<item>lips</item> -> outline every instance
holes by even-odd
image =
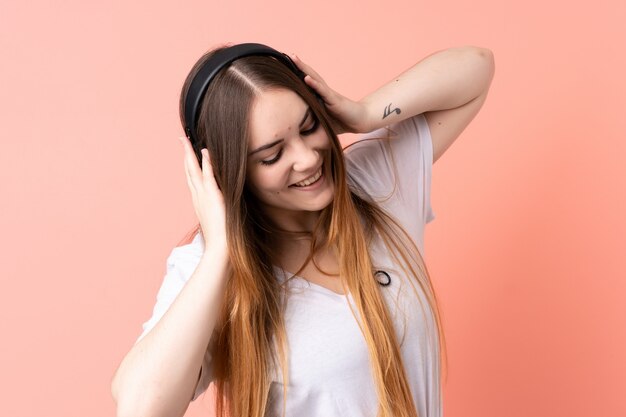
[[[321,177],[323,168],[323,164],[322,166],[320,166],[316,173],[309,177],[299,182],[290,185],[290,187],[304,187],[312,184],[317,181]]]

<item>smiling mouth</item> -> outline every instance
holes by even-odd
[[[290,187],[305,187],[311,185],[315,183],[322,177],[323,169],[323,163],[322,165],[317,172],[312,176],[304,180],[294,184],[290,185]]]

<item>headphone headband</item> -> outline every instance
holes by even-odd
[[[185,107],[184,111],[185,123],[185,132],[188,138],[195,139],[195,135],[197,126],[197,118],[199,114],[200,105],[208,87],[213,78],[225,67],[240,58],[255,55],[273,56],[283,63],[303,81],[306,74],[299,69],[287,55],[265,45],[256,43],[245,43],[232,46],[218,51],[210,59],[205,62],[194,77],[191,83],[185,99]]]

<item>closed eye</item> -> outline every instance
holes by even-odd
[[[269,160],[261,160],[260,163],[264,165],[271,165],[278,161],[282,154],[282,147],[277,154],[273,159]]]
[[[312,134],[316,131],[319,126],[319,120],[316,118],[311,128],[308,129],[301,132],[302,137],[303,136],[308,136]],[[260,163],[264,165],[271,165],[277,162],[280,158],[282,154],[282,147],[273,159],[267,160],[261,160]]]
[[[303,136],[307,136],[315,132],[317,129],[319,125],[319,121],[316,117],[314,120],[313,126],[311,128],[301,132],[301,133]]]

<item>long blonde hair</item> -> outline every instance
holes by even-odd
[[[273,58],[262,56],[251,56],[236,60],[214,78],[207,91],[201,106],[197,131],[198,143],[192,143],[197,157],[201,161],[200,150],[205,147],[209,150],[216,179],[224,196],[226,215],[227,236],[232,273],[227,282],[221,311],[214,330],[215,346],[212,352],[214,382],[217,390],[216,411],[218,417],[262,417],[268,404],[273,366],[280,366],[284,383],[283,406],[288,395],[287,342],[284,319],[283,286],[275,277],[273,267],[275,255],[270,237],[273,227],[262,214],[258,204],[245,185],[248,138],[248,115],[254,98],[262,91],[281,88],[296,92],[310,107],[331,140],[331,170],[335,186],[335,194],[332,203],[321,211],[317,224],[311,235],[311,251],[305,265],[318,250],[327,249],[335,251],[339,265],[339,275],[346,294],[351,294],[362,320],[359,324],[369,351],[370,363],[379,401],[378,417],[417,417],[417,411],[407,378],[394,326],[375,277],[368,248],[375,237],[379,236],[411,281],[417,282],[426,296],[435,316],[441,357],[446,357],[445,341],[438,304],[427,269],[415,243],[398,222],[362,191],[348,186],[342,148],[329,123],[328,114],[309,89],[285,66]],[[203,63],[215,53],[217,49],[205,53],[193,67],[183,85],[180,102],[180,114],[183,121],[185,97],[191,81]],[[198,224],[191,233],[196,234],[201,228]]]

